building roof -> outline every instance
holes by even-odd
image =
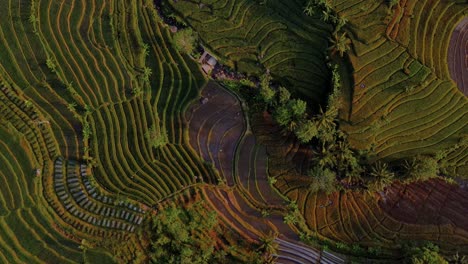
[[[207,64],[212,65],[210,66],[215,66],[217,64],[217,60],[212,56],[211,55],[207,62]]]

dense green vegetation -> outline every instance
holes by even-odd
[[[197,38],[195,34],[191,28],[187,28],[177,31],[175,35],[174,33],[174,39],[173,37],[174,44],[179,51],[188,54],[192,54],[198,43]]]
[[[439,254],[439,248],[436,246],[432,244],[428,244],[428,245],[418,248],[419,247],[411,248],[410,248],[408,253],[411,257],[407,257],[411,260],[409,262],[413,264],[422,264],[426,263],[443,264],[448,264],[448,261],[443,258],[444,257]]]
[[[234,261],[234,257],[223,250],[219,248],[218,235],[219,237],[220,228],[216,213],[213,211],[206,212],[206,209],[200,201],[185,209],[178,207],[165,209],[149,219],[148,227],[143,227],[142,235],[142,239],[149,240],[149,258],[151,263],[221,263],[229,260]]]
[[[215,261],[220,261],[221,252],[216,258],[214,255],[214,248],[216,241],[208,235],[213,232],[217,223],[216,214],[213,212],[203,216],[200,212],[200,205],[194,205],[195,208],[191,208],[186,211],[179,208],[168,208],[158,214],[151,219],[148,233],[143,235],[148,236],[151,244],[150,255],[152,263],[203,263]]]

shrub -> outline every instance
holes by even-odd
[[[50,57],[48,57],[46,61],[46,64],[49,69],[53,72],[55,73],[56,71],[56,65],[54,60]]]
[[[288,105],[291,110],[292,115],[297,118],[299,118],[303,117],[306,111],[307,105],[307,103],[306,102],[299,99],[294,99],[289,101]]]
[[[147,67],[145,67],[144,70],[143,75],[143,79],[145,82],[149,82],[149,79],[152,74],[152,72],[151,68]]]
[[[415,247],[410,250],[409,263],[416,264],[424,264],[428,263],[435,264],[448,264],[448,263],[439,253],[439,248],[432,244],[430,243],[425,246],[420,248]]]
[[[295,213],[289,213],[283,217],[285,218],[283,219],[284,223],[293,225],[297,223],[298,221],[296,216]]]
[[[133,88],[131,92],[132,92],[132,95],[138,96],[142,94],[143,92],[141,87],[136,87],[134,88]]]
[[[259,94],[262,100],[269,105],[273,103],[274,99],[275,99],[276,91],[271,88],[270,84],[271,80],[271,76],[269,74],[265,74],[260,77],[260,90]]]
[[[156,148],[162,147],[168,143],[168,139],[167,132],[164,130],[157,129],[155,125],[152,125],[150,129],[145,133],[145,136],[149,143],[151,147]]]
[[[282,86],[280,86],[279,89],[279,103],[282,104],[282,105],[287,103],[290,99],[291,95],[289,91],[289,90]]]
[[[261,87],[260,90],[260,95],[264,102],[268,104],[270,104],[272,103],[276,93],[271,87]]]
[[[391,8],[399,3],[399,0],[387,0],[387,2],[390,8]]]
[[[276,122],[282,126],[287,126],[292,120],[292,115],[288,107],[283,105],[284,106],[280,106],[274,111],[273,116]]]
[[[268,176],[270,177],[268,177],[268,182],[270,186],[273,186],[277,181],[277,179],[273,177]]]
[[[379,162],[375,163],[370,172],[369,175],[371,177],[370,181],[372,181],[368,185],[369,189],[373,191],[380,191],[388,185],[391,184],[394,178],[395,174],[389,170],[388,165],[379,161]]]
[[[325,192],[328,194],[333,192],[336,191],[336,175],[330,169],[326,168],[322,168],[319,166],[315,166],[308,173],[311,178],[312,176],[312,181],[309,186],[309,190],[312,192],[316,192],[321,191]]]
[[[29,108],[31,108],[33,105],[32,101],[30,100],[25,100],[25,106]]]
[[[306,120],[305,122],[300,123],[296,129],[294,130],[295,134],[299,140],[299,141],[303,143],[307,143],[311,141],[318,134],[318,130],[315,122],[314,122],[310,120]]]
[[[92,134],[89,122],[86,120],[84,120],[83,123],[83,132],[82,130],[83,135],[83,139],[85,142],[88,138],[89,140],[90,135]]]
[[[187,28],[185,29],[179,30],[179,31],[175,33],[173,39],[175,46],[180,52],[184,53],[189,54],[193,53],[198,41],[198,38],[191,28]]]
[[[409,181],[423,181],[428,179],[433,178],[438,176],[439,168],[438,162],[435,158],[428,156],[422,155],[418,155],[412,159],[405,161],[404,165],[406,172],[406,176]]]

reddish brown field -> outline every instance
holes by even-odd
[[[232,223],[234,229],[253,239],[257,238],[267,233],[271,230],[278,231],[288,238],[297,239],[297,235],[293,232],[289,226],[283,223],[283,217],[281,213],[287,203],[281,196],[272,189],[268,182],[268,158],[265,146],[258,145],[254,135],[250,132],[246,132],[246,125],[240,104],[236,97],[214,82],[210,82],[203,90],[201,95],[202,99],[194,103],[187,112],[186,116],[189,126],[189,136],[191,145],[205,161],[211,162],[227,181],[227,185],[234,188],[229,190],[219,190],[215,188],[208,188],[204,190],[205,197],[210,201],[214,208],[224,216],[226,221]],[[261,208],[273,211],[269,217],[262,217]],[[209,99],[203,102],[203,98]]]
[[[211,82],[202,90],[202,99],[194,103],[188,110],[186,114],[186,119],[188,120],[190,144],[204,160],[213,164],[218,170],[229,186],[233,186],[234,182],[233,177],[233,163],[237,144],[245,129],[245,122],[242,115],[242,110],[237,99],[231,94],[224,89],[220,88],[217,83]],[[205,102],[202,102],[204,97]]]
[[[465,225],[462,220],[466,217],[466,209],[458,212],[450,212],[446,208],[446,212],[424,209],[414,212],[416,209],[400,201],[402,211],[388,211],[380,206],[379,195],[372,195],[354,192],[342,193],[336,193],[328,195],[321,193],[312,193],[302,186],[306,186],[307,182],[284,178],[277,186],[281,189],[292,199],[296,199],[310,229],[314,230],[321,236],[337,241],[349,243],[358,243],[369,246],[380,245],[391,248],[398,245],[400,241],[411,240],[426,240],[435,242],[441,245],[443,249],[452,252],[459,251],[466,254],[468,247],[468,231],[461,226]],[[413,215],[421,216],[425,213],[429,214],[412,221],[408,220]],[[423,206],[423,208],[429,208],[432,203]],[[431,223],[429,218],[436,219]],[[457,221],[456,225],[450,221]],[[452,217],[446,219],[443,217]]]
[[[279,134],[270,132],[276,130],[269,115],[257,116],[254,129],[263,143],[267,145],[267,149],[274,164],[269,171],[270,175],[279,178],[275,185],[281,192],[292,200],[296,200],[309,228],[321,237],[348,243],[359,243],[370,246],[384,246],[390,248],[397,246],[401,240],[428,240],[441,244],[444,250],[452,252],[458,250],[466,254],[468,250],[468,222],[465,218],[468,214],[468,194],[467,190],[454,185],[450,185],[440,180],[434,180],[423,183],[417,183],[406,186],[396,184],[389,188],[386,194],[372,194],[354,192],[327,194],[310,192],[307,187],[311,182],[309,177],[304,175],[310,167],[312,154],[309,148],[301,146],[283,135],[281,140]]]
[[[268,175],[277,177],[278,181],[275,185],[283,194],[296,201],[310,229],[322,237],[338,241],[368,245],[385,245],[391,248],[403,240],[426,240],[438,242],[447,250],[458,250],[462,252],[468,247],[468,225],[466,220],[468,195],[466,190],[449,185],[441,181],[433,181],[413,184],[405,187],[397,184],[388,189],[387,194],[337,193],[329,195],[312,193],[307,189],[309,178],[297,176],[306,172],[310,168],[311,150],[297,144],[289,137],[281,134],[281,130],[272,123],[270,115],[256,116],[252,129],[256,136],[247,130],[240,104],[234,96],[212,82],[202,91],[202,96],[209,99],[203,103],[196,101],[187,114],[190,130],[189,134],[192,147],[207,161],[211,162],[226,179],[227,187],[215,188],[207,187],[201,192],[212,208],[216,210],[227,226],[251,240],[257,240],[271,231],[277,232],[290,241],[299,241],[298,237],[293,227],[283,223],[283,218],[287,211],[286,201],[268,184]],[[269,216],[263,216],[261,210],[269,211]]]
[[[450,185],[441,180],[431,180],[426,182],[414,183],[409,185],[395,184],[385,193],[381,193],[381,197],[379,204],[384,211],[394,218],[402,222],[413,224],[426,225],[450,225],[468,231],[468,223],[467,219],[468,213],[468,190],[455,185]]]
[[[285,205],[285,200],[270,187],[268,180],[268,158],[265,146],[258,145],[253,134],[247,134],[244,138],[239,147],[239,159],[237,163],[237,174],[239,186],[259,205],[267,207],[280,207]]]
[[[236,97],[212,81],[202,92],[202,99],[194,103],[187,112],[186,117],[188,121],[190,144],[206,162],[211,162],[226,180],[227,186],[206,186],[201,189],[202,196],[218,214],[226,227],[237,232],[250,241],[258,241],[272,232],[280,235],[280,241],[279,259],[283,263],[293,263],[315,261],[327,258],[317,250],[301,244],[294,226],[286,225],[283,220],[288,211],[286,201],[268,182],[269,161],[266,147],[258,143],[256,138],[251,131],[247,131],[243,113],[239,102]],[[262,216],[262,211],[269,213]],[[339,257],[337,263],[343,262]],[[208,99],[203,102],[203,97]]]
[[[449,46],[448,57],[449,70],[452,78],[457,84],[459,89],[466,95],[468,95],[468,18],[464,18],[459,24],[456,28],[451,37]]]

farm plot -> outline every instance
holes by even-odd
[[[195,150],[205,161],[210,163],[218,169],[221,176],[229,186],[233,186],[234,182],[234,163],[238,142],[246,127],[240,103],[234,96],[214,82],[210,82],[202,91],[200,100],[192,104],[186,113],[186,117],[189,129],[188,133],[191,145]]]
[[[35,169],[36,163],[32,155],[31,147],[27,142],[25,135],[12,128],[7,128],[0,124],[0,169],[0,184],[1,188],[0,197],[0,262],[5,263],[15,263],[19,262],[36,263],[70,263],[82,261],[81,250],[78,249],[79,244],[63,236],[59,230],[51,227],[55,216],[44,208],[45,201],[40,196],[40,177],[35,176]]]
[[[416,206],[408,198],[396,199],[394,204],[390,198],[386,199],[394,206],[399,201],[402,210],[392,207],[388,209],[379,205],[376,195],[363,194],[350,192],[346,193],[336,193],[328,195],[321,193],[312,193],[297,183],[294,187],[287,178],[282,178],[276,186],[282,190],[289,198],[296,201],[310,229],[318,234],[319,236],[346,243],[358,243],[369,246],[380,246],[390,248],[395,247],[400,241],[411,240],[423,240],[432,241],[440,245],[443,250],[449,252],[461,251],[465,254],[468,243],[468,232],[465,228],[465,224],[460,220],[464,218],[466,209],[457,212],[453,211],[454,207],[439,211],[429,207],[436,206],[438,202],[429,201],[417,208],[417,212],[413,212]],[[424,213],[431,213],[434,220],[428,221],[429,216],[424,216]],[[409,221],[410,216],[416,216],[417,218]],[[407,190],[411,193],[415,193],[416,191]],[[400,214],[404,215],[398,217],[394,215]]]
[[[181,15],[199,34],[205,45],[225,62],[235,67],[238,71],[256,74],[260,74],[268,69],[271,74],[302,96],[319,103],[325,96],[329,74],[326,67],[325,54],[331,27],[316,17],[312,18],[303,14],[303,1],[297,0],[285,2],[277,0],[273,1],[266,1],[262,4],[255,1],[239,0],[220,0],[218,1],[203,1],[197,3],[189,1],[172,1],[168,2],[175,10],[176,14]]]
[[[172,46],[169,30],[157,22],[156,9],[142,2],[92,0],[81,2],[33,1],[9,1],[0,3],[1,10],[7,10],[8,17],[0,22],[0,95],[1,125],[22,139],[13,141],[8,137],[2,138],[0,144],[16,144],[1,152],[6,162],[1,170],[4,180],[1,205],[2,245],[0,262],[57,263],[82,262],[82,251],[78,248],[80,240],[99,241],[104,237],[118,240],[135,231],[142,220],[143,212],[135,205],[143,203],[152,206],[175,192],[196,182],[194,175],[203,175],[204,182],[211,183],[216,181],[211,169],[205,165],[189,145],[185,136],[184,111],[205,81],[197,65],[178,53]],[[126,203],[122,197],[128,197],[136,202]],[[153,140],[159,140],[164,143],[155,147]],[[23,154],[9,155],[23,148]],[[14,161],[26,155],[28,160]],[[84,167],[88,161],[92,168]],[[35,239],[23,241],[26,237]]]
[[[314,193],[308,188],[312,183],[311,177],[303,174],[307,171],[309,161],[313,156],[308,149],[283,136],[283,141],[277,139],[279,133],[270,133],[276,129],[270,115],[258,114],[253,117],[253,129],[262,143],[266,145],[272,164],[269,169],[269,175],[277,180],[274,186],[291,200],[296,202],[306,222],[309,229],[320,237],[346,243],[358,243],[368,246],[380,246],[386,248],[392,248],[400,242],[406,240],[428,240],[436,242],[447,252],[466,249],[468,241],[468,228],[464,220],[466,213],[466,189],[448,184],[440,180],[412,184],[407,186],[396,184],[388,188],[386,192],[372,194],[353,192],[338,192],[327,195],[323,193]]]
[[[269,183],[268,178],[268,158],[265,146],[258,145],[254,135],[249,133],[250,134],[245,135],[239,146],[237,161],[236,176],[236,181],[239,187],[243,189],[245,193],[253,197],[253,201],[259,206],[261,205],[267,207],[280,207],[286,205],[285,200],[281,197],[275,191]]]
[[[451,161],[448,170],[459,176],[466,176],[467,166],[466,146],[462,144],[464,134],[468,133],[468,100],[463,94],[459,93],[449,75],[447,59],[450,37],[457,23],[468,9],[468,5],[453,1],[449,2],[425,0],[427,1],[401,1],[393,9],[390,16],[386,14],[387,2],[357,1],[334,1],[333,9],[349,20],[350,36],[353,48],[349,53],[350,62],[354,70],[353,76],[355,85],[353,89],[352,108],[347,122],[343,122],[341,127],[349,136],[350,143],[356,148],[370,150],[375,153],[378,159],[398,159],[420,154],[434,154],[439,151],[451,149]],[[452,149],[457,142],[464,146]],[[379,17],[388,19],[375,19]]]
[[[62,158],[58,158],[54,164],[54,186],[59,202],[53,204],[54,208],[64,220],[66,222],[77,229],[91,235],[100,236],[114,236],[121,239],[125,233],[113,231],[119,231],[134,232],[136,226],[140,225],[143,219],[144,210],[137,205],[128,201],[124,201],[98,190],[92,182],[87,174],[87,168],[85,164],[80,164],[73,160],[69,160],[65,163]]]
[[[268,158],[265,147],[257,144],[255,137],[252,132],[247,130],[243,111],[237,98],[232,94],[214,82],[210,82],[202,91],[200,100],[194,102],[187,112],[189,135],[191,145],[205,161],[212,163],[226,182],[228,186],[240,187],[244,194],[254,199],[249,202],[260,206],[285,206],[284,199],[274,192],[268,182]]]
[[[448,184],[441,180],[431,180],[426,182],[416,183],[408,185],[394,184],[385,192],[380,193],[380,197],[379,206],[395,219],[407,223],[425,225],[451,225],[456,228],[468,230],[468,224],[465,217],[468,213],[468,189],[457,186]]]
[[[278,233],[282,237],[277,241],[280,245],[278,256],[282,261],[288,260],[298,263],[306,259],[317,262],[322,258],[326,259],[320,251],[301,244],[295,228],[285,223],[284,218],[288,211],[286,200],[275,191],[268,181],[268,158],[265,146],[258,144],[254,135],[247,129],[240,103],[235,96],[212,81],[202,90],[200,100],[195,101],[186,113],[189,129],[189,135],[191,146],[207,161],[212,162],[213,166],[219,171],[220,177],[224,177],[226,185],[216,186],[206,186],[201,188],[201,195],[211,208],[217,212],[226,228],[233,230],[250,241],[257,241],[266,236],[271,232]],[[236,135],[228,140],[233,141],[228,145],[223,145],[223,140],[233,127],[237,129]],[[334,262],[338,263],[345,262],[337,256]]]

